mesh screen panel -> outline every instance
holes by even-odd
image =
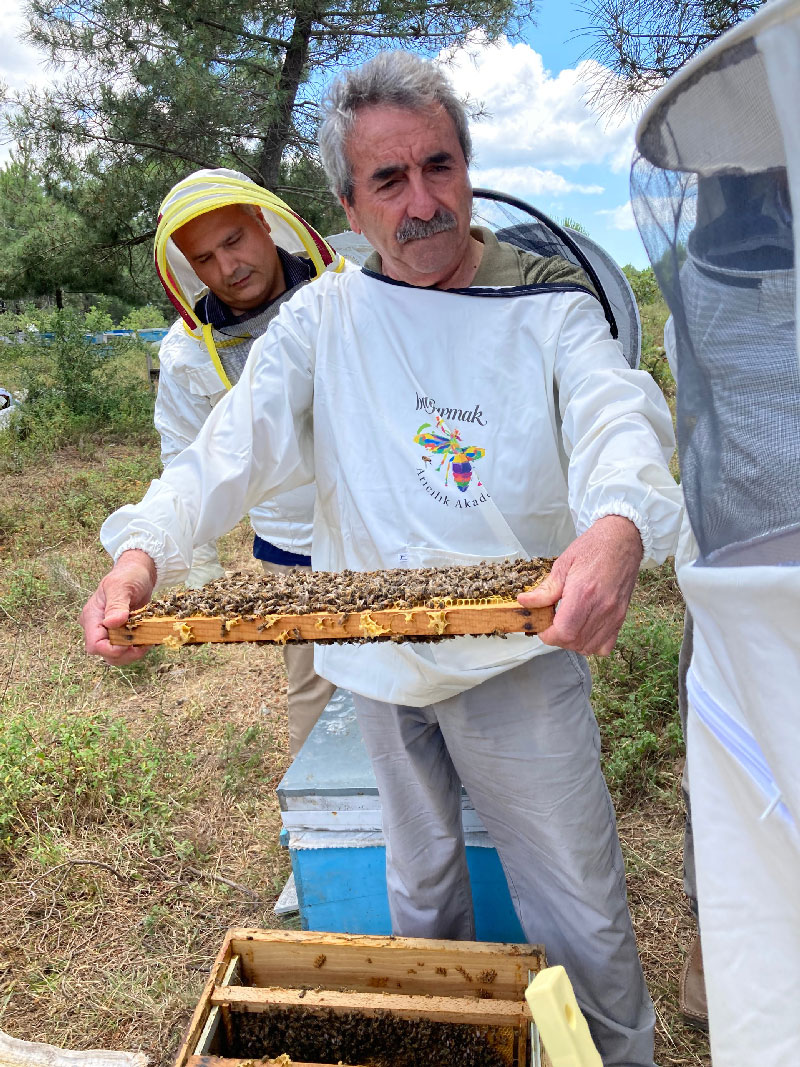
[[[678,371],[677,426],[682,479],[690,520],[705,563],[798,562],[800,538],[790,535],[800,529],[800,374],[797,357],[793,221],[785,170],[779,167],[753,174],[719,167],[714,177],[657,169],[640,156],[634,160],[631,185],[633,211],[654,270],[674,317]]]
[[[754,174],[772,167],[786,165],[783,137],[772,105],[763,59],[753,39],[748,39],[711,58],[691,77],[687,78],[655,108],[638,138],[639,147],[643,155],[665,168],[676,170],[688,169],[700,174],[716,174],[721,167]],[[703,122],[697,122],[698,107],[702,107]]]
[[[588,268],[594,276],[592,280],[606,304],[606,316],[617,335],[628,363],[634,368],[639,364],[641,329],[636,302],[625,275],[609,254],[590,238],[567,227],[560,227],[522,202],[485,190],[475,189],[473,199],[473,221],[492,230],[499,239],[541,256],[559,255],[584,269]],[[559,233],[562,228],[566,238]]]

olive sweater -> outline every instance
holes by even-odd
[[[485,227],[471,227],[471,235],[485,246],[483,255],[471,286],[507,287],[521,285],[581,285],[594,294],[594,288],[583,270],[560,256],[541,257],[508,243],[498,241],[493,232]],[[381,257],[377,252],[373,252],[365,263],[366,269],[383,274]]]

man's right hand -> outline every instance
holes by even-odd
[[[81,619],[85,637],[85,646],[87,653],[101,656],[111,665],[123,665],[139,659],[148,651],[145,647],[115,646],[110,644],[107,629],[123,626],[132,610],[144,605],[150,600],[157,577],[155,564],[151,557],[141,550],[133,549],[122,553],[112,569],[103,579],[82,610]]]

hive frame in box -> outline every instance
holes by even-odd
[[[273,1006],[354,1012],[367,1016],[389,1011],[404,1018],[514,1028],[514,1067],[549,1067],[524,996],[529,982],[546,964],[542,946],[479,942],[463,942],[297,931],[236,929],[229,931],[207,981],[175,1063],[175,1067],[238,1067],[247,1056],[225,1054],[225,1044],[233,1040],[232,1009],[259,1012]],[[325,1063],[304,1064],[293,1060],[293,1067],[330,1067]]]

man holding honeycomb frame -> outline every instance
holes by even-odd
[[[457,638],[438,644],[373,642],[354,647],[318,646],[314,662],[322,676],[351,691],[381,794],[391,923],[399,935],[471,939],[474,927],[461,821],[462,782],[501,858],[526,938],[545,945],[550,963],[564,963],[605,1065],[653,1067],[654,1012],[642,976],[626,901],[624,872],[612,805],[600,769],[598,732],[589,701],[590,678],[584,655],[611,652],[641,566],[660,562],[673,551],[681,517],[681,494],[667,467],[674,445],[670,412],[651,377],[628,366],[587,277],[564,259],[532,256],[470,225],[472,192],[467,171],[471,148],[463,106],[436,67],[409,53],[385,53],[337,81],[328,94],[320,136],[323,164],[355,232],[363,232],[377,251],[360,272],[324,277],[288,302],[255,350],[240,381],[209,419],[201,434],[136,506],[120,509],[103,526],[103,543],[117,561],[83,611],[88,650],[118,663],[139,657],[143,650],[111,646],[107,633],[149,598],[157,577],[174,580],[186,571],[193,545],[218,534],[256,500],[315,479],[317,488],[312,559],[315,570],[358,571],[559,556],[547,580],[519,600],[528,607],[561,604],[553,623],[538,636]]]

